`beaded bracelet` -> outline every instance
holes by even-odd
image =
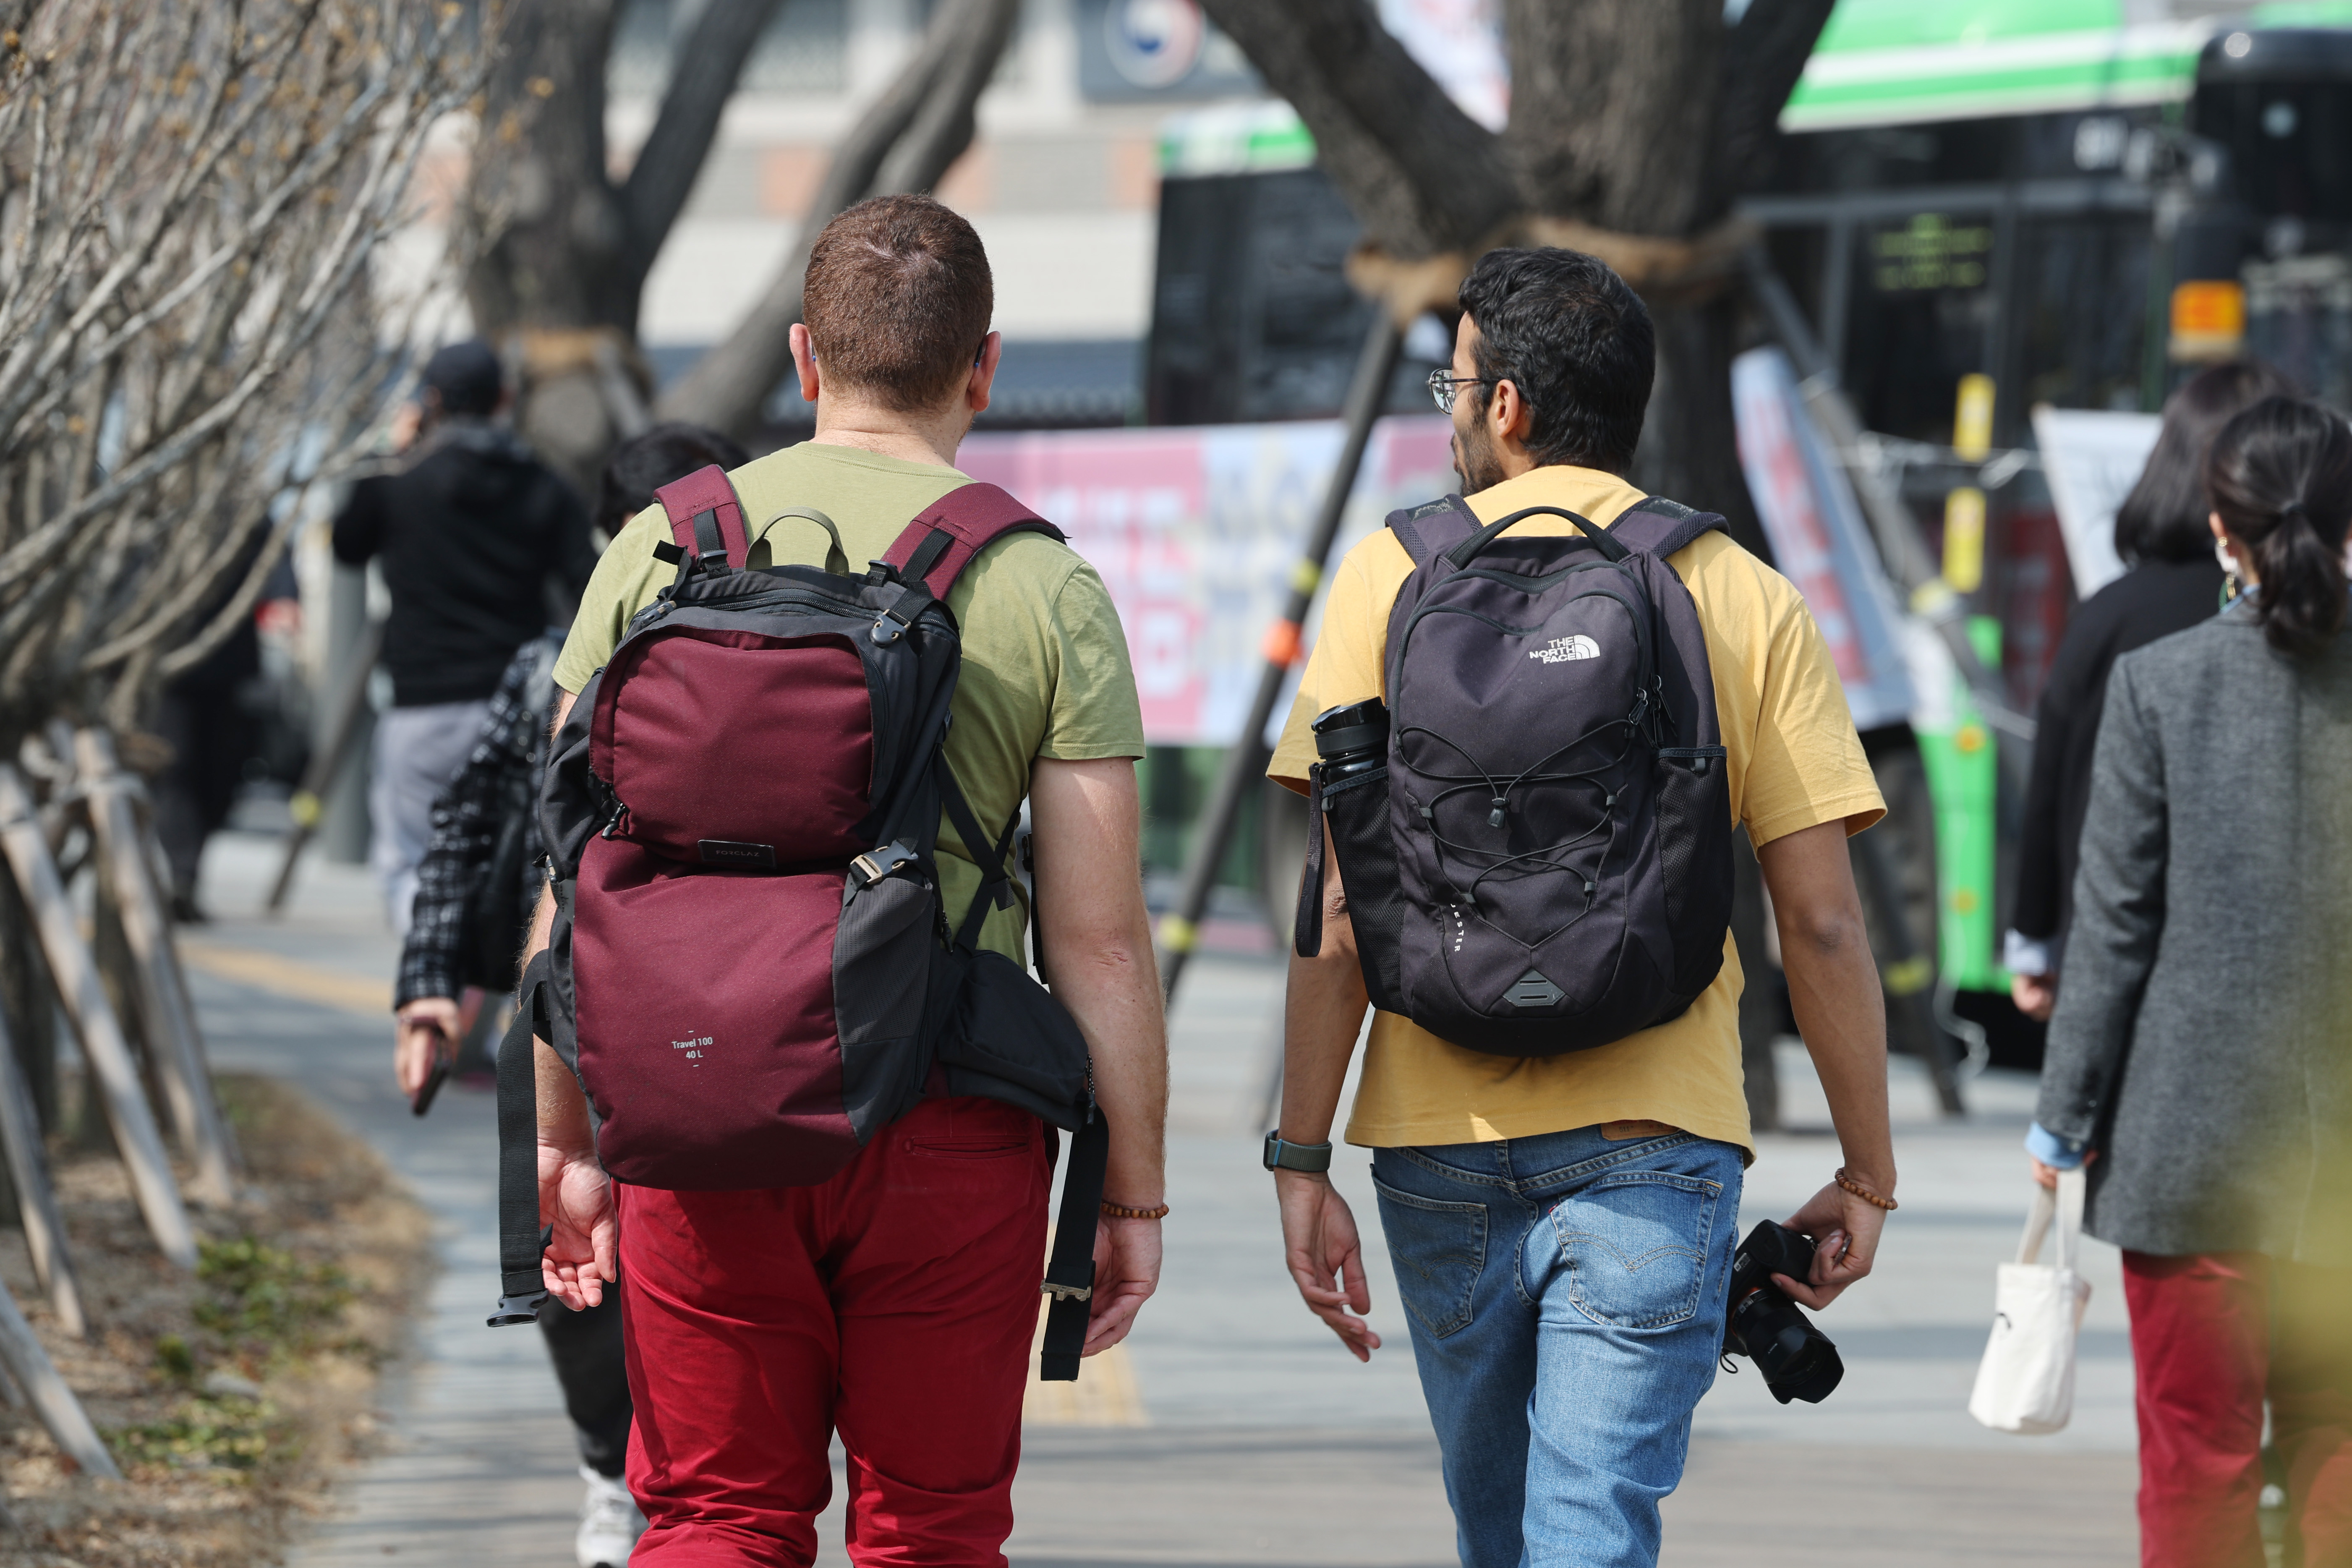
[[[1105,1215],[1115,1218],[1142,1220],[1156,1220],[1163,1218],[1171,1211],[1166,1203],[1149,1208],[1131,1207],[1116,1204],[1105,1199],[1100,1202],[1100,1209]]]
[[[1899,1206],[1895,1201],[1883,1196],[1851,1178],[1844,1167],[1839,1167],[1833,1177],[1835,1184],[1843,1190],[1885,1211],[1893,1212]]]

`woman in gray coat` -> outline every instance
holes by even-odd
[[[2114,667],[2100,730],[2068,948],[2029,1148],[2040,1180],[2090,1161],[2086,1228],[2122,1248],[2137,1374],[2144,1568],[2262,1568],[2257,1517],[2265,1399],[2287,1476],[2290,1564],[2352,1563],[2352,637],[2338,637],[2347,618],[2346,539],[2352,518],[2352,427],[2319,405],[2271,397],[2232,419],[2215,439],[2204,469],[2217,549],[2240,595],[2221,616],[2124,657]]]

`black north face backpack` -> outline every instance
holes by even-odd
[[[1534,506],[1483,526],[1457,495],[1386,520],[1416,564],[1390,614],[1385,673],[1388,699],[1332,710],[1316,721],[1319,762],[1310,769],[1309,849],[1295,936],[1302,956],[1320,952],[1323,825],[1328,820],[1370,1001],[1459,1046],[1505,1056],[1544,1057],[1605,1045],[1681,1015],[1719,973],[1734,889],[1727,781],[1706,649],[1695,603],[1665,558],[1724,521],[1654,497],[1603,529],[1564,509]],[[1567,517],[1583,531],[1570,535],[1507,534],[1511,525],[1537,513]]]

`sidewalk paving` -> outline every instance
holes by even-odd
[[[1388,1347],[1360,1367],[1299,1305],[1287,1279],[1257,1149],[1282,979],[1274,960],[1205,957],[1191,967],[1173,1019],[1170,1223],[1164,1285],[1131,1340],[1129,1367],[1144,1426],[1029,1426],[1010,1555],[1020,1564],[1345,1564],[1351,1568],[1437,1568],[1454,1560],[1452,1522],[1385,1261],[1373,1263],[1374,1321]],[[1904,1207],[1888,1229],[1877,1272],[1821,1320],[1846,1357],[1846,1381],[1823,1406],[1777,1405],[1750,1368],[1719,1381],[1699,1410],[1688,1477],[1666,1507],[1668,1565],[1748,1564],[2128,1564],[2136,1561],[2131,1380],[2116,1252],[2091,1243],[2086,1268],[2094,1282],[2074,1425],[2052,1439],[2007,1438],[1975,1426],[1963,1408],[1990,1316],[1993,1264],[2012,1253],[2028,1196],[2019,1141],[2032,1103],[2030,1080],[1991,1072],[1973,1082],[1967,1121],[1940,1122],[1922,1075],[1898,1060],[1892,1075]],[[397,952],[361,869],[307,861],[283,920],[254,915],[276,858],[275,840],[231,834],[216,840],[205,865],[215,921],[191,943],[191,969],[216,1066],[275,1073],[301,1085],[383,1153],[436,1217],[444,1264],[409,1356],[386,1383],[388,1451],[352,1479],[340,1511],[289,1560],[300,1568],[343,1568],[399,1559],[562,1568],[580,1492],[568,1430],[537,1334],[482,1325],[496,1288],[492,1109],[487,1093],[451,1086],[427,1119],[413,1119],[390,1081],[389,977]],[[1801,1047],[1782,1047],[1783,1100],[1798,1131],[1764,1138],[1743,1199],[1742,1226],[1787,1214],[1839,1163]],[[1336,1177],[1377,1236],[1365,1152],[1342,1150]],[[842,1563],[837,1516],[824,1528],[825,1562]]]

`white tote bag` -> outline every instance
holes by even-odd
[[[2074,1394],[2077,1333],[2092,1289],[2076,1269],[2085,1188],[2083,1171],[2061,1172],[2056,1191],[2037,1187],[2016,1262],[1999,1265],[1994,1323],[1969,1405],[1969,1414],[1987,1428],[2024,1435],[2042,1435],[2062,1431],[2071,1417]],[[2042,1245],[2056,1218],[2055,1264],[2039,1262]]]

